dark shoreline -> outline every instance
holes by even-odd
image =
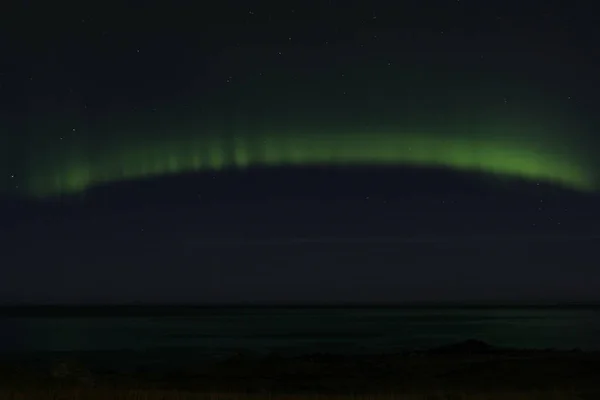
[[[0,387],[30,387],[79,386],[191,390],[199,392],[231,391],[248,393],[263,392],[276,393],[303,392],[334,393],[392,391],[404,392],[436,387],[446,390],[494,390],[507,389],[522,390],[571,389],[600,390],[600,351],[586,352],[575,349],[571,351],[498,348],[474,339],[463,342],[423,351],[353,355],[318,353],[296,356],[286,356],[275,353],[259,355],[242,351],[231,357],[201,363],[191,350],[182,349],[178,352],[168,350],[144,352],[123,351],[84,353],[71,352],[30,354],[27,358],[0,356]],[[96,362],[101,358],[105,360],[101,363]]]
[[[311,310],[363,309],[370,310],[376,309],[391,310],[395,309],[402,310],[491,310],[506,309],[525,310],[529,309],[536,310],[596,310],[600,311],[600,303],[553,303],[509,304],[505,303],[493,304],[480,303],[476,304],[468,303],[404,303],[400,304],[388,303],[372,303],[368,304],[350,303],[320,304],[279,304],[257,303],[255,304],[145,304],[98,304],[78,306],[61,304],[43,305],[24,304],[20,305],[0,305],[0,317],[123,317],[130,317],[141,316],[156,317],[173,316],[173,317],[194,315],[198,312],[229,310],[281,310],[285,309],[300,310],[304,309]]]

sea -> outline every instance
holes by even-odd
[[[139,353],[155,351],[187,353],[212,358],[226,357],[240,353],[257,354],[283,354],[298,355],[316,353],[362,354],[367,353],[390,353],[433,348],[472,339],[480,340],[493,345],[515,348],[581,350],[600,350],[600,307],[589,306],[549,307],[403,307],[346,306],[318,307],[237,307],[142,306],[138,307],[94,307],[12,308],[0,310],[0,355],[52,352],[122,352]]]

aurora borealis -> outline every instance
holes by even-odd
[[[561,43],[557,32],[531,32],[525,23],[507,22],[483,9],[495,23],[482,24],[464,16],[463,4],[446,5],[443,15],[453,15],[463,23],[451,29],[412,28],[411,13],[395,13],[396,20],[382,14],[363,21],[373,10],[344,11],[342,34],[326,25],[310,33],[303,21],[311,15],[282,14],[281,21],[270,19],[268,12],[251,12],[232,16],[246,31],[229,31],[206,16],[187,20],[173,28],[156,27],[154,10],[139,24],[139,34],[131,32],[126,16],[104,15],[79,19],[81,34],[64,39],[62,31],[48,22],[46,37],[23,36],[22,48],[30,49],[31,57],[23,69],[27,74],[15,116],[9,127],[0,144],[6,149],[3,165],[3,192],[39,198],[81,194],[96,186],[200,171],[204,172],[261,167],[333,167],[358,166],[436,168],[482,173],[488,176],[542,182],[580,191],[594,191],[599,187],[600,166],[594,154],[597,141],[587,87],[579,77],[591,72],[570,47],[548,48],[550,37]],[[414,31],[424,32],[412,41],[405,38]],[[227,6],[222,7],[223,18],[229,18]],[[206,50],[198,43],[212,43]]]
[[[27,191],[38,196],[79,193],[95,185],[196,171],[216,171],[232,168],[295,166],[357,166],[393,166],[440,167],[460,171],[475,171],[497,175],[549,182],[580,190],[594,189],[594,178],[586,164],[574,153],[569,154],[558,140],[543,142],[543,136],[520,131],[508,126],[505,131],[513,134],[464,135],[453,137],[449,135],[418,133],[407,134],[392,132],[348,132],[330,133],[326,132],[278,133],[253,133],[182,135],[160,140],[150,140],[123,144],[118,147],[87,154],[81,149],[75,149],[74,155],[54,155],[42,169],[32,168],[27,179]]]

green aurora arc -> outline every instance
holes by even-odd
[[[458,171],[477,172],[499,177],[512,177],[535,182],[545,182],[580,191],[594,191],[597,183],[590,163],[575,147],[560,139],[558,135],[545,135],[539,130],[528,128],[517,129],[498,126],[494,129],[474,130],[470,133],[458,135],[436,132],[425,134],[420,131],[399,134],[395,131],[382,129],[373,132],[365,128],[352,132],[329,133],[312,131],[305,133],[254,133],[235,130],[227,134],[210,130],[199,135],[171,135],[166,139],[152,138],[121,140],[114,139],[107,145],[92,150],[81,141],[64,150],[47,151],[30,155],[39,162],[30,163],[24,184],[28,194],[37,197],[78,194],[99,185],[198,171],[214,171],[255,167],[302,166],[401,166],[445,168]]]

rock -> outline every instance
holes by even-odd
[[[51,371],[51,376],[56,379],[65,380],[76,381],[81,384],[88,386],[94,386],[94,379],[91,372],[89,370],[78,363],[73,361],[60,361],[52,366]]]
[[[492,352],[496,350],[496,348],[485,342],[478,340],[474,339],[470,339],[463,342],[440,347],[429,351],[430,353],[441,354],[484,354]]]

